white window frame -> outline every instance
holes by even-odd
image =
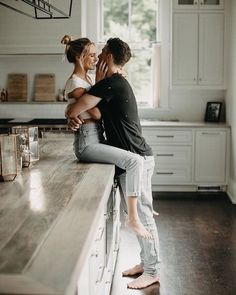
[[[164,111],[168,111],[169,105],[169,100],[170,70],[170,62],[171,54],[170,47],[171,19],[171,0],[160,0],[160,29],[161,57],[160,62],[161,66],[160,83],[160,93],[159,104],[157,108],[139,108],[140,115],[146,115],[151,117],[155,116],[156,112]],[[100,13],[100,0],[81,0],[81,36],[85,36],[89,38],[98,44],[99,40],[100,28],[100,21],[99,17]]]

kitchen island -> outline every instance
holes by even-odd
[[[97,227],[102,218],[104,224],[106,206],[113,187],[114,165],[104,164],[88,164],[78,163],[73,153],[72,147],[73,135],[66,133],[50,133],[40,141],[40,160],[28,168],[23,168],[22,173],[12,182],[0,182],[0,294],[75,294],[90,294],[77,289],[79,277],[88,261],[88,255],[98,231],[100,239],[105,243],[105,239],[101,237],[106,230]],[[103,275],[105,271],[103,266]]]

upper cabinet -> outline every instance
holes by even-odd
[[[172,38],[173,48],[172,72],[173,76],[172,79],[173,85],[197,85],[198,71],[198,18],[197,14],[177,13],[173,15],[173,40]]]
[[[224,26],[225,19],[224,15],[224,11],[218,11],[214,10],[204,11],[199,10],[193,11],[183,11],[179,10],[173,10],[172,21],[173,28],[172,31],[172,86],[214,89],[224,89]],[[184,6],[184,3],[189,3],[195,1],[188,1],[174,0],[174,4],[183,3],[178,6]],[[220,1],[202,1],[206,3],[223,3]],[[216,8],[213,4],[212,7]]]
[[[199,14],[199,57],[198,80],[199,85],[214,85],[218,86],[223,85],[224,61],[224,15],[219,13],[205,14]]]
[[[224,7],[224,0],[174,0],[173,3],[173,8],[176,9],[186,9],[190,10],[205,9],[223,9]]]

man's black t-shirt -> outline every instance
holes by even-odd
[[[152,155],[152,151],[150,147],[142,136],[140,121],[138,115],[137,105],[135,97],[131,87],[127,80],[119,74],[114,74],[110,77],[102,80],[95,84],[88,92],[90,94],[102,98],[102,99],[98,106],[101,111],[104,122],[108,144],[120,148],[124,149],[143,156],[148,156]]]

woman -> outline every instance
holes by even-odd
[[[91,79],[88,74],[88,70],[94,70],[96,66],[97,59],[96,54],[96,49],[95,44],[91,42],[88,38],[80,38],[73,41],[71,36],[66,35],[62,38],[61,43],[66,45],[66,55],[69,62],[74,64],[74,68],[72,73],[67,82],[65,88],[65,94],[68,100],[68,107],[79,99],[91,86],[93,84]],[[79,160],[84,149],[87,145],[104,141],[103,130],[101,122],[101,114],[98,108],[95,107],[85,112],[80,115],[80,119],[83,121],[83,125],[75,132],[74,147],[74,153]]]

